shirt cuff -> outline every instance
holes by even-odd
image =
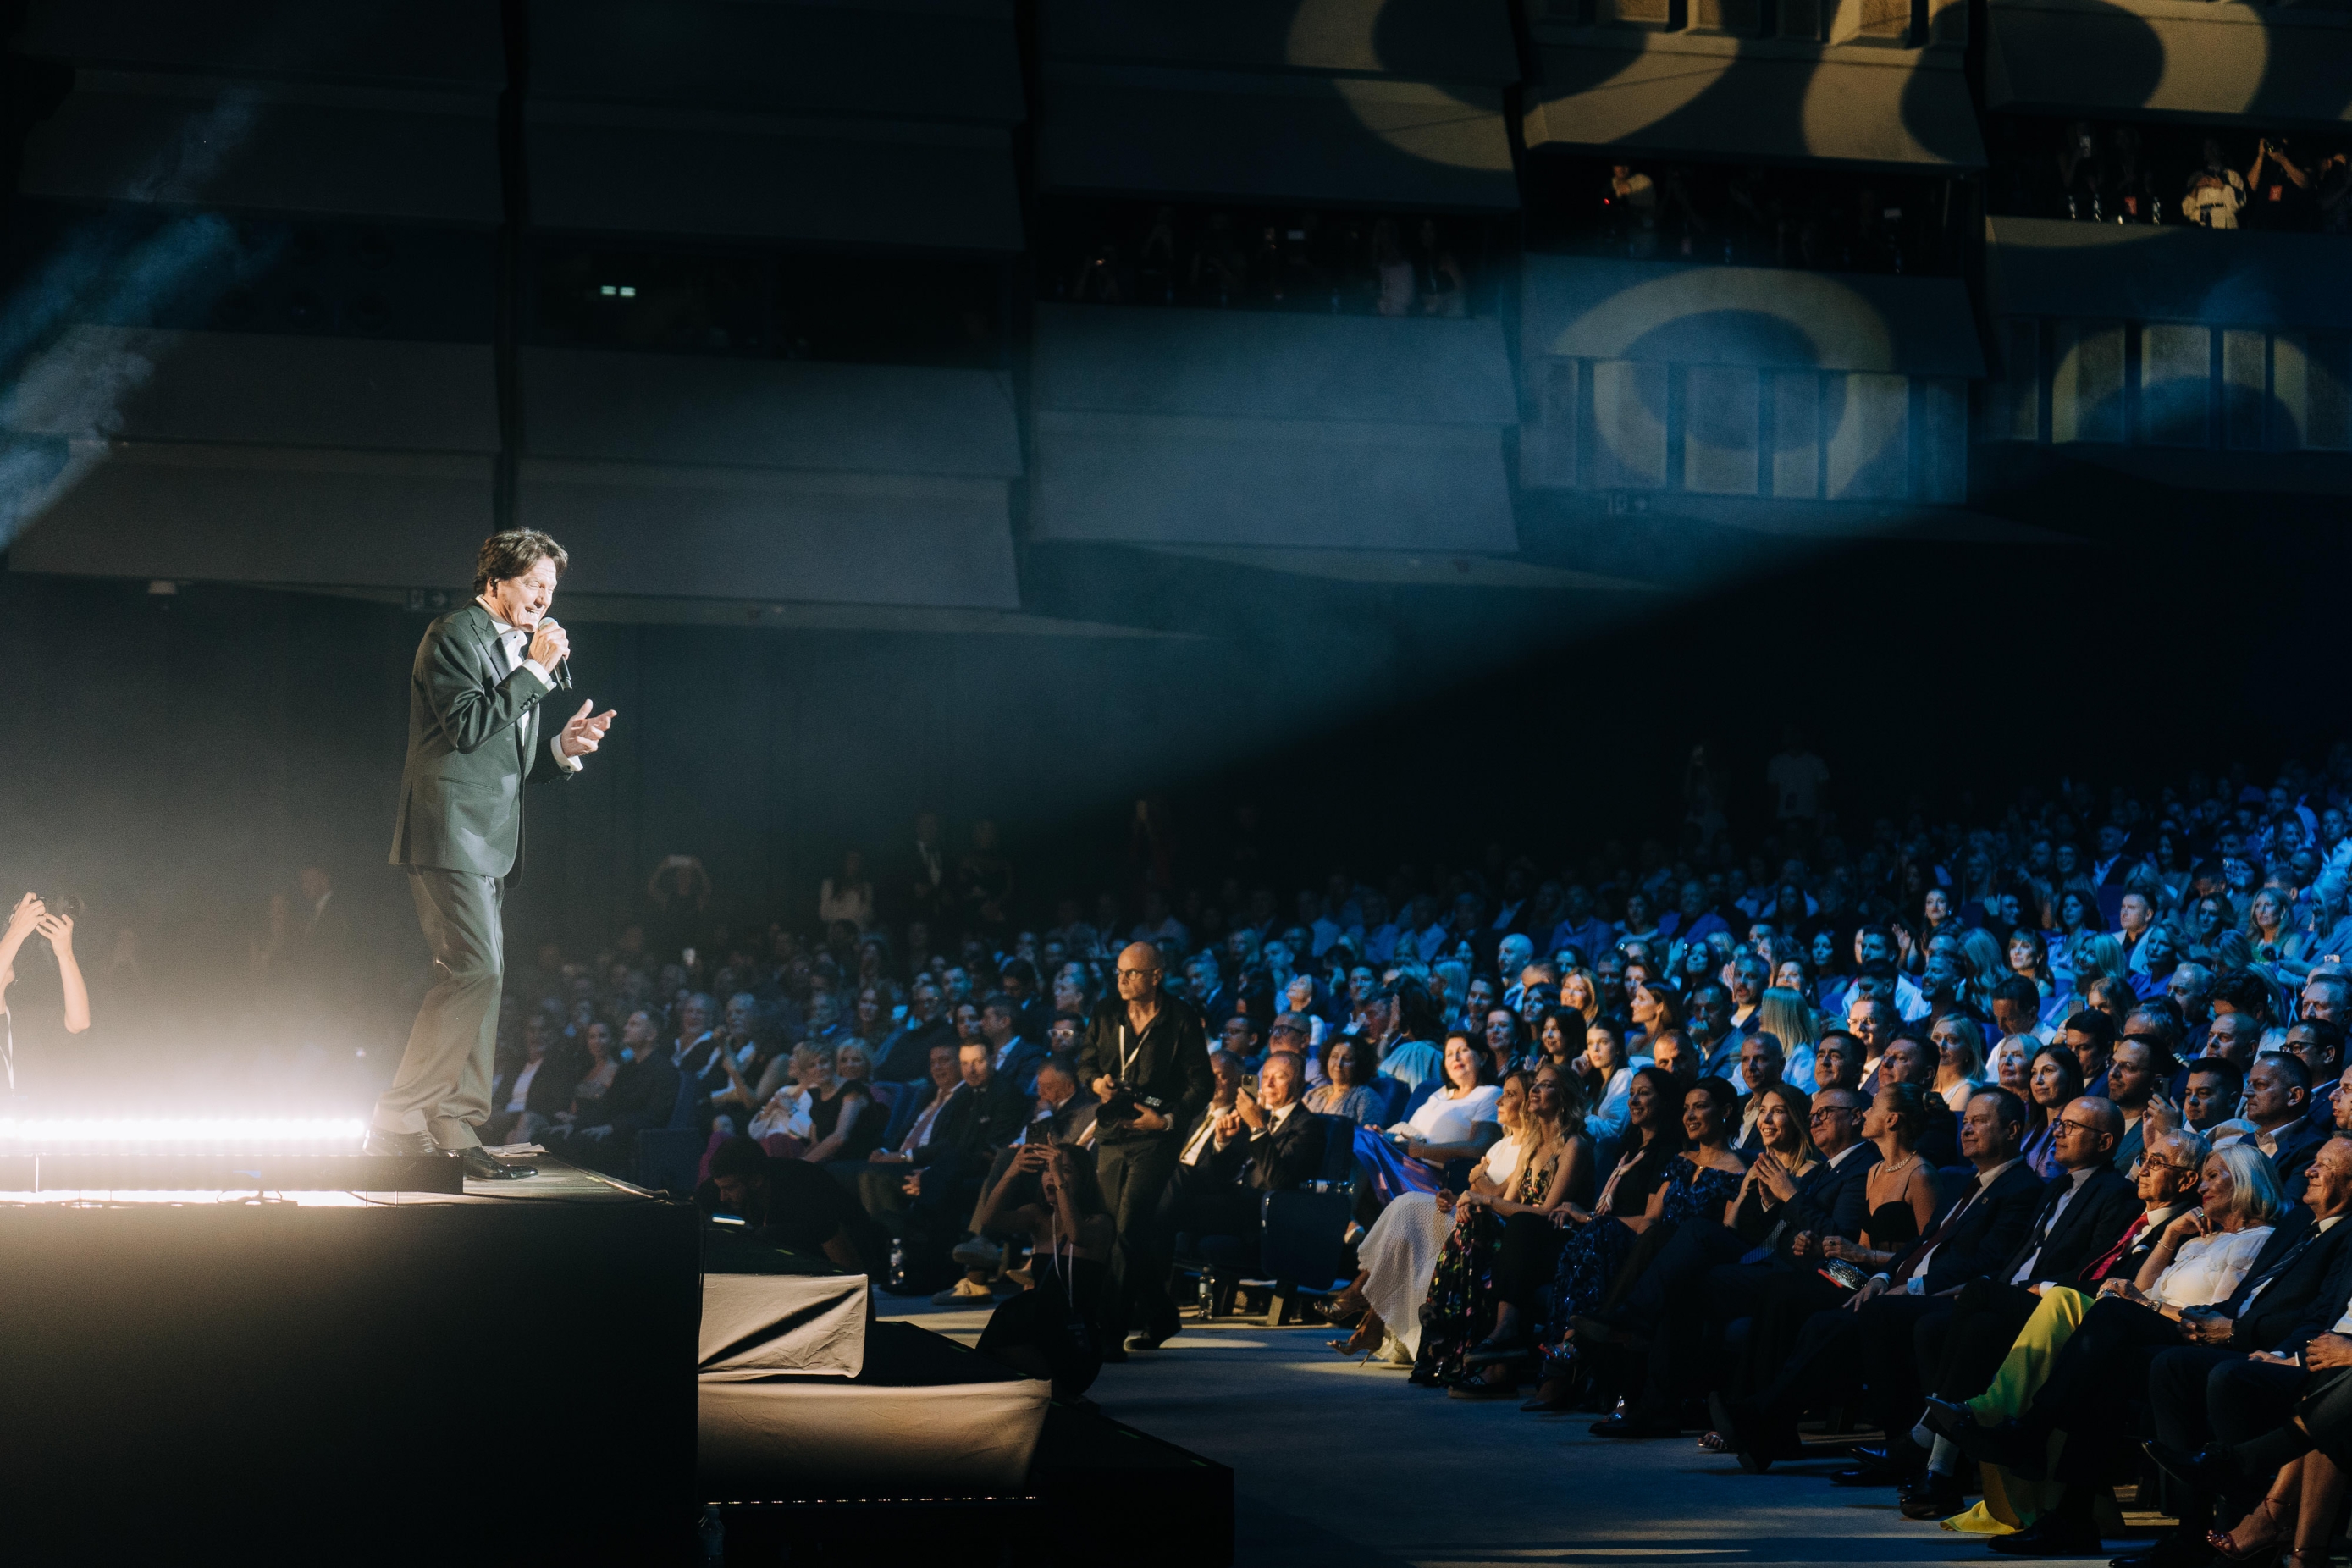
[[[534,659],[526,658],[520,662],[520,668],[530,670],[541,682],[544,689],[552,689],[555,683],[551,674]]]
[[[551,755],[558,767],[567,773],[578,773],[584,765],[580,758],[566,756],[561,750],[560,737],[551,737],[549,742]]]

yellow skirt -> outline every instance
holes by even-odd
[[[2036,1310],[2016,1339],[1986,1392],[1967,1402],[1982,1426],[1990,1426],[2022,1415],[2047,1377],[2057,1354],[2079,1326],[2094,1298],[2075,1289],[2046,1286]],[[2058,1483],[2014,1477],[1999,1466],[1981,1465],[1982,1501],[1943,1522],[1943,1528],[1969,1534],[1995,1535],[2012,1533],[2028,1528],[2056,1503],[2063,1489]],[[2102,1518],[2101,1524],[2120,1526],[2120,1516],[2110,1498],[2102,1497],[2103,1512],[2116,1515],[2112,1521]],[[2051,1435],[2050,1462],[2053,1467],[2064,1434]]]

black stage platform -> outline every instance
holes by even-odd
[[[540,1176],[446,1194],[299,1193],[258,1202],[253,1193],[0,1193],[0,1528],[10,1562],[49,1563],[542,1561],[670,1563],[691,1561],[695,1516],[696,1336],[700,1307],[698,1224],[694,1211],[551,1162]]]
[[[131,1156],[104,1173],[123,1188],[0,1191],[0,1560],[29,1563],[160,1563],[219,1556],[255,1563],[443,1562],[687,1564],[722,1544],[726,1563],[901,1561],[929,1548],[1046,1564],[1117,1562],[1217,1568],[1232,1559],[1232,1472],[1077,1406],[1042,1406],[1044,1386],[912,1324],[866,1322],[852,1376],[777,1375],[744,1369],[741,1345],[698,1373],[706,1273],[828,1275],[791,1297],[838,1299],[826,1321],[856,1329],[865,1287],[825,1265],[706,1228],[694,1208],[545,1159],[536,1177],[437,1193],[163,1191],[190,1171]]]

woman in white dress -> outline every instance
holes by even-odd
[[[1333,1315],[1344,1321],[1349,1312],[1362,1312],[1348,1340],[1330,1342],[1344,1353],[1360,1354],[1381,1347],[1400,1364],[1411,1364],[1418,1354],[1421,1331],[1420,1310],[1444,1242],[1454,1226],[1454,1194],[1443,1192],[1411,1191],[1387,1205],[1358,1247],[1360,1271],[1353,1283],[1332,1302]],[[1493,1112],[1500,1136],[1487,1149],[1470,1177],[1469,1189],[1489,1197],[1502,1194],[1517,1170],[1528,1139],[1524,1078],[1516,1075],[1497,1091]]]

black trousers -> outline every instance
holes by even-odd
[[[1636,1411],[1642,1419],[1662,1420],[1673,1417],[1682,1400],[1706,1386],[1725,1323],[1748,1313],[1764,1291],[1764,1266],[1744,1268],[1736,1261],[1751,1247],[1737,1232],[1722,1225],[1694,1222],[1682,1225],[1625,1298],[1618,1316],[1647,1330],[1651,1339]],[[1719,1301],[1712,1287],[1718,1274],[1747,1309],[1717,1316]]]
[[[2040,1304],[2040,1298],[2023,1288],[1979,1277],[1967,1283],[1954,1300],[1948,1322],[1941,1326],[1937,1344],[1916,1343],[1923,1386],[1948,1400],[1961,1401],[1983,1394],[2000,1367],[2016,1339]]]
[[[2159,1352],[2181,1347],[2185,1340],[2179,1325],[2154,1310],[2112,1297],[2095,1301],[2055,1360],[2033,1403],[2031,1415],[2036,1423],[2065,1430],[2068,1436],[2052,1477],[2070,1485],[2095,1486],[2108,1483],[2122,1467],[2128,1405],[2147,1394],[2153,1360]]]
[[[1874,1420],[1887,1435],[1891,1447],[1906,1447],[1908,1432],[1923,1413],[1928,1377],[1939,1365],[1957,1307],[1953,1298],[1889,1293],[1870,1301],[1861,1313],[1862,1373],[1869,1386],[1868,1408]]]
[[[1521,1213],[1505,1218],[1492,1275],[1497,1298],[1520,1312],[1522,1329],[1531,1328],[1539,1291],[1554,1278],[1562,1244],[1561,1231],[1540,1215]]]
[[[2283,1425],[2293,1415],[2295,1396],[2305,1377],[2299,1368],[2248,1361],[2243,1351],[2193,1344],[2158,1351],[2150,1363],[2147,1385],[2157,1439],[2181,1453],[2197,1453],[2212,1441],[2241,1442]],[[2200,1543],[2213,1519],[2213,1498],[2175,1489],[2180,1535]]]
[[[1102,1318],[1107,1345],[1115,1343],[1138,1321],[1152,1332],[1172,1331],[1180,1319],[1167,1289],[1168,1259],[1159,1206],[1181,1152],[1174,1136],[1159,1136],[1102,1143],[1097,1152],[1098,1180],[1116,1228]]]

